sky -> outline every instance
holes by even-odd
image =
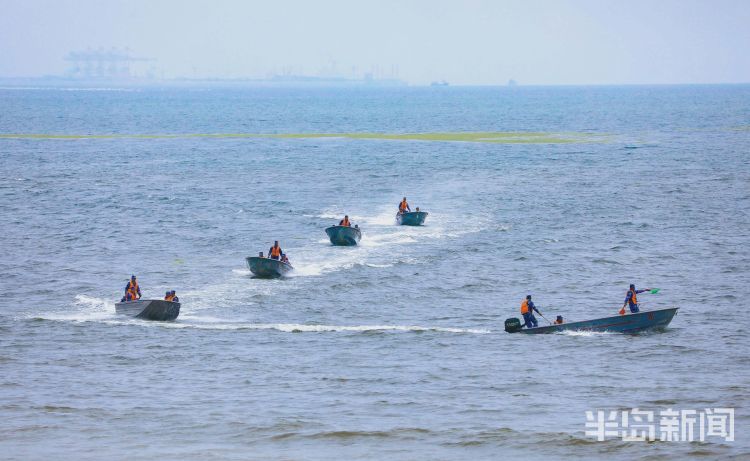
[[[395,76],[415,86],[445,79],[453,85],[504,85],[512,78],[522,85],[750,83],[750,0],[495,0],[400,0],[340,0],[290,1],[219,0],[0,0],[0,77],[64,75],[72,65],[63,59],[69,52],[90,49],[129,48],[131,54],[155,59],[132,66],[137,74],[148,70],[161,77],[261,78],[277,74],[359,76],[368,71],[381,78]]]

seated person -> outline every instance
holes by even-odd
[[[170,293],[171,297],[171,301],[177,303],[179,303],[179,299],[176,295],[176,291],[174,290],[173,289]]]
[[[351,227],[351,224],[349,220],[348,215],[345,215],[344,219],[343,219],[339,222],[339,226]]]
[[[131,275],[131,279],[128,283],[125,288],[125,292],[131,294],[131,300],[135,300],[141,298],[141,292],[138,284],[135,275]]]
[[[264,254],[261,250],[261,252],[259,252],[259,256],[257,257],[264,258]]]
[[[554,324],[563,324],[564,322],[563,317],[560,315],[559,314],[554,322]]]
[[[165,301],[172,301],[172,293],[171,291],[167,291],[164,298]]]
[[[282,253],[281,260],[281,262],[289,264],[289,260],[287,256],[287,255]]]

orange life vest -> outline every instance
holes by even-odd
[[[280,247],[276,246],[273,246],[271,250],[271,257],[280,257],[281,251]]]
[[[342,221],[342,226],[350,227],[350,223],[349,219],[345,217]]]
[[[128,291],[131,295],[133,300],[137,300],[138,294],[139,289],[137,281],[135,281],[135,283],[132,279],[129,283]]]
[[[399,206],[399,210],[402,212],[406,211],[408,206],[408,204],[406,200],[402,200],[402,201]]]
[[[520,310],[521,314],[525,314],[529,312],[528,301],[529,300],[524,299],[521,304]]]
[[[636,290],[630,290],[631,294],[631,298],[630,301],[631,303],[636,305],[638,304],[637,301]]]
[[[170,294],[164,297],[165,301],[169,301],[171,302],[173,300],[174,296]]]

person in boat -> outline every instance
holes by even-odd
[[[166,301],[172,301],[172,292],[170,291],[166,291],[164,299]]]
[[[269,254],[269,258],[277,260],[280,260],[283,252],[279,245],[279,241],[275,241],[274,245],[270,248],[268,254]]]
[[[541,314],[535,306],[531,299],[531,295],[527,295],[525,300],[522,301],[520,310],[525,322],[525,327],[527,328],[538,327],[538,322],[533,313],[535,311]]]
[[[126,297],[129,293],[131,296],[131,300],[136,300],[141,298],[141,292],[135,275],[131,275],[131,278],[125,288]]]
[[[179,299],[176,295],[176,291],[174,290],[173,289],[170,293],[171,297],[171,302],[179,303]]]
[[[411,212],[411,210],[407,201],[406,197],[403,197],[403,200],[400,202],[399,207],[399,213],[404,213],[408,211]]]
[[[631,313],[639,313],[639,307],[637,298],[637,294],[638,294],[651,290],[649,289],[637,290],[634,284],[630,284],[623,306],[622,311],[624,311],[625,307],[629,306]]]
[[[288,264],[290,264],[289,260],[286,254],[282,253],[281,260],[281,262]]]
[[[563,317],[560,315],[559,314],[554,322],[554,324],[558,325],[564,323]]]
[[[259,256],[257,257],[261,258],[264,258],[264,254],[261,250],[261,252],[259,252]]]
[[[416,207],[416,211],[417,213],[420,212],[420,207]]]
[[[339,223],[339,226],[351,227],[351,224],[347,214]]]

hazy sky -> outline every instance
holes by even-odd
[[[344,75],[377,69],[384,77],[397,69],[399,77],[414,85],[444,79],[453,84],[505,84],[511,77],[521,84],[710,83],[750,82],[750,0],[620,0],[498,1],[382,0],[249,1],[133,0],[0,0],[0,76],[33,76],[65,73],[70,65],[62,59],[70,51],[92,48],[130,47],[133,54],[157,59],[150,64],[165,76],[261,77],[287,70],[312,75],[330,72],[334,62],[336,71]]]

